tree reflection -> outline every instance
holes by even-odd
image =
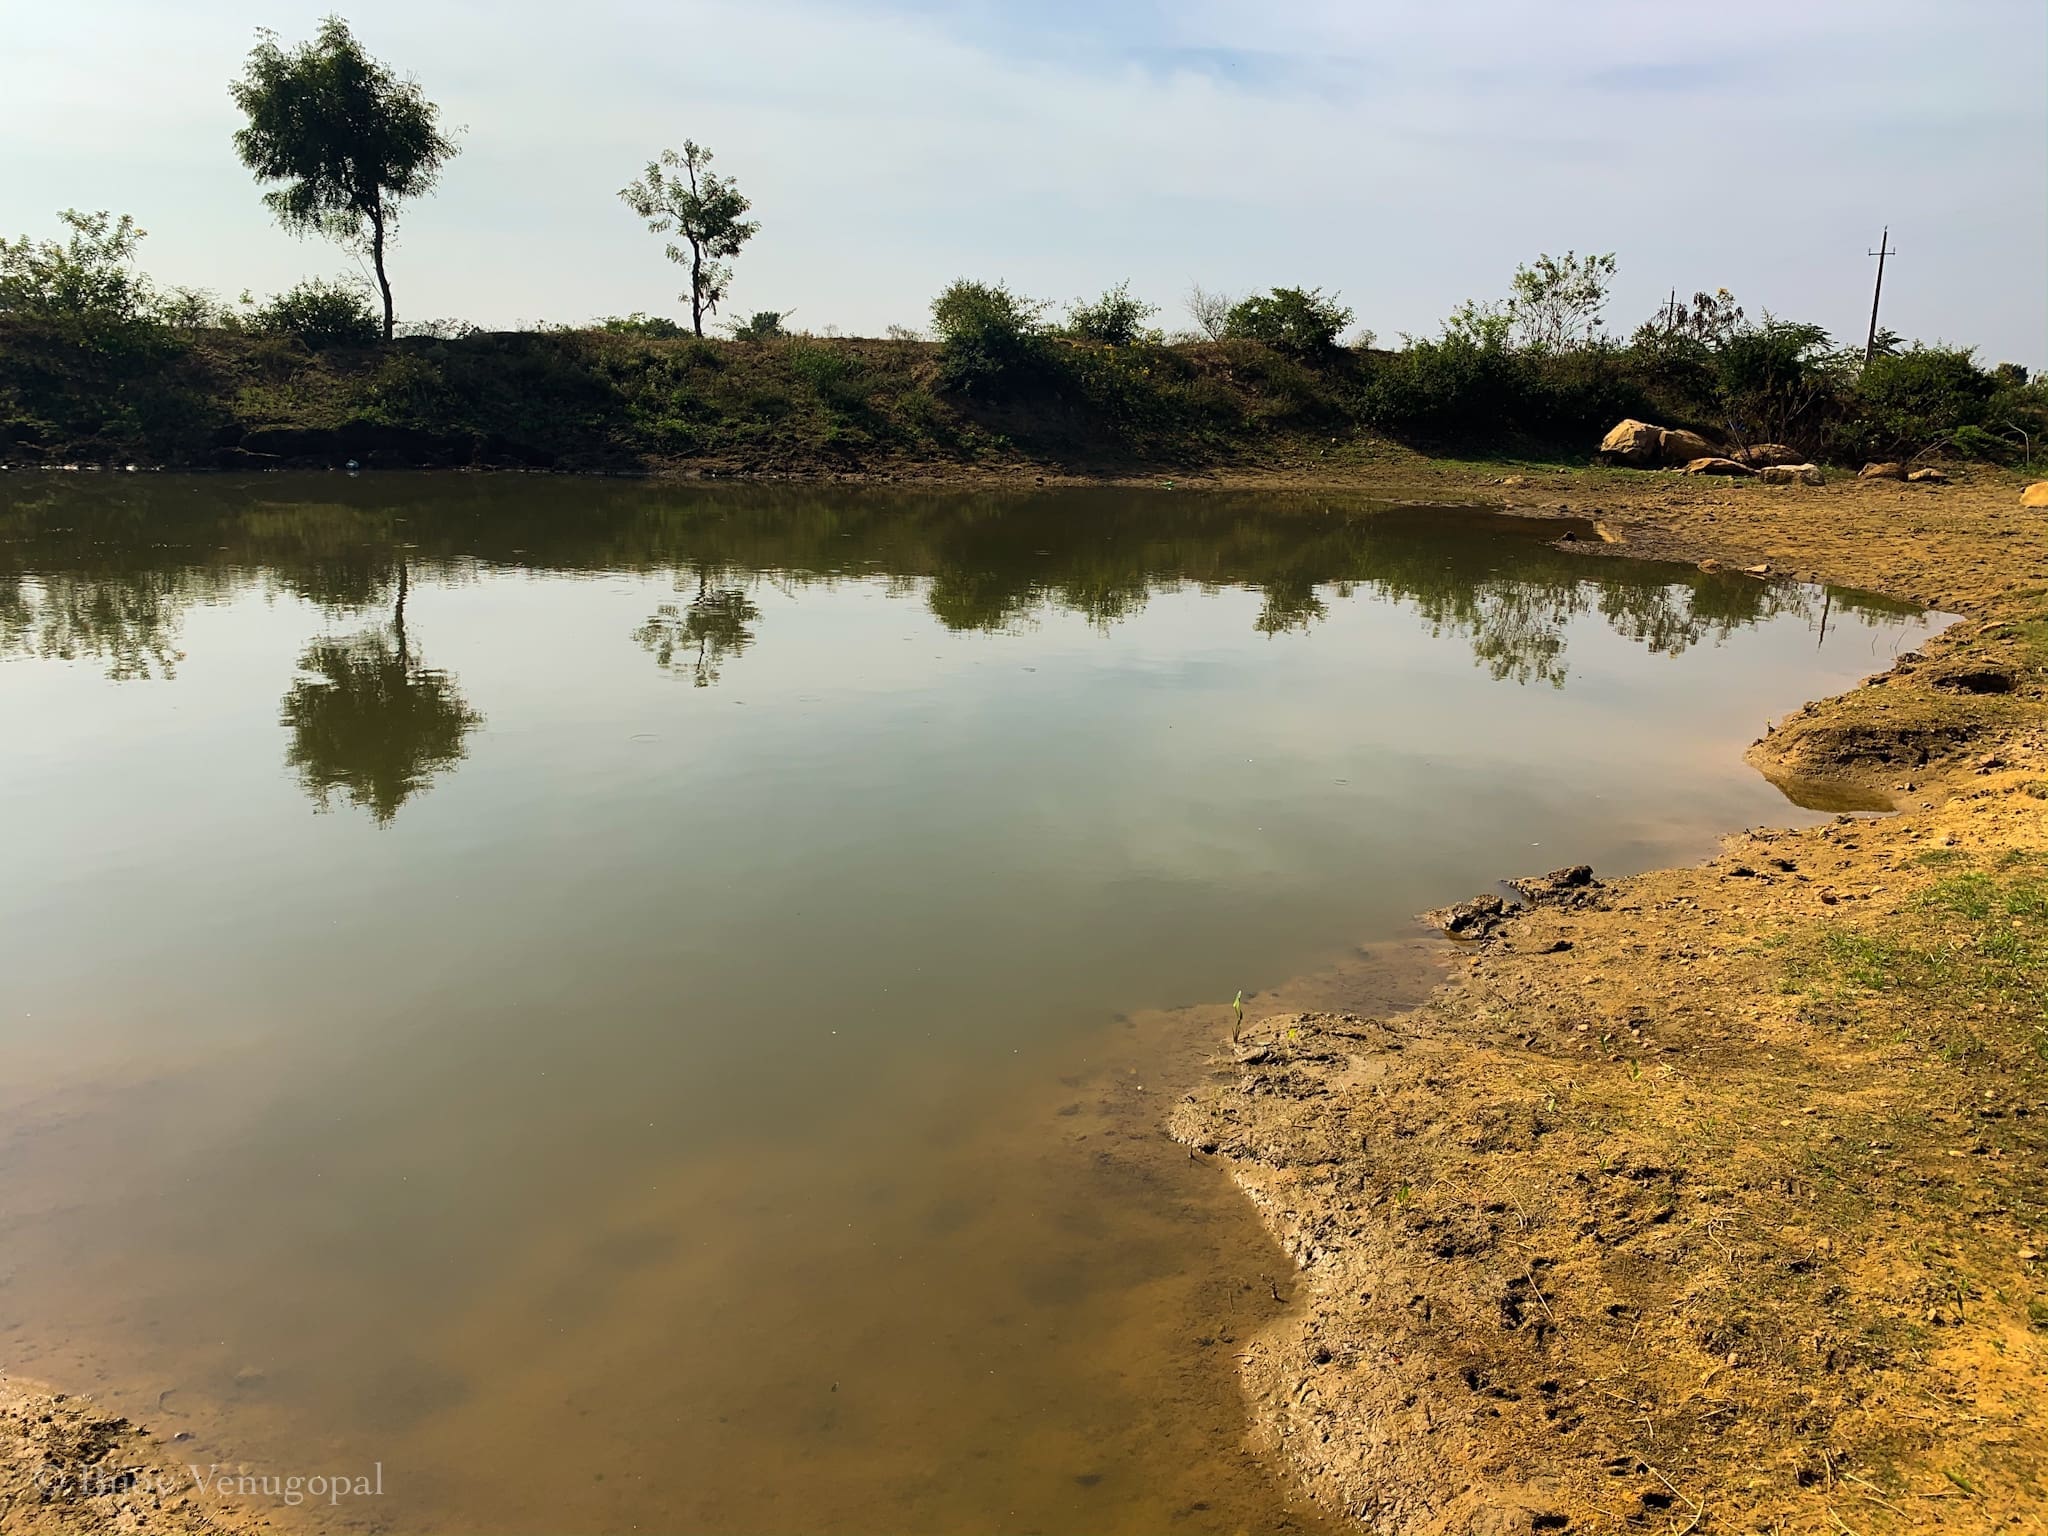
[[[174,677],[177,664],[185,657],[174,641],[190,584],[176,571],[134,572],[110,579],[82,578],[70,573],[52,573],[0,584],[0,655],[23,655],[69,661],[85,657],[104,662],[109,678],[119,681]]]
[[[407,571],[400,563],[393,621],[344,637],[323,636],[313,641],[298,661],[301,676],[282,700],[281,722],[291,734],[285,760],[323,812],[336,794],[369,811],[379,825],[388,824],[408,799],[424,790],[436,774],[454,767],[466,754],[466,738],[484,719],[462,699],[450,674],[420,665],[413,656],[406,623]]]
[[[697,592],[686,604],[662,603],[646,623],[633,633],[636,641],[653,655],[658,665],[688,675],[696,687],[707,687],[717,681],[725,661],[742,653],[755,638],[749,625],[759,620],[761,612],[742,587],[711,585],[709,572],[699,570]]]

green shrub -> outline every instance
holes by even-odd
[[[241,317],[209,290],[178,285],[156,294],[152,308],[156,322],[170,330],[239,330],[242,326]]]
[[[961,279],[948,286],[932,303],[933,324],[940,342],[939,372],[946,388],[970,395],[997,395],[1043,379],[1052,372],[1053,356],[1042,322],[1044,304],[1018,296],[1002,283],[990,284]]]
[[[654,339],[674,339],[694,333],[668,318],[637,312],[625,317],[609,316],[600,318],[596,323],[596,328],[607,333]]]
[[[867,406],[871,387],[864,366],[858,358],[845,349],[831,345],[798,340],[791,343],[787,354],[790,374],[810,388],[828,408],[843,413],[860,411]]]
[[[127,214],[116,220],[106,211],[87,213],[67,209],[57,217],[70,232],[64,242],[0,239],[0,318],[26,334],[40,334],[61,345],[79,347],[96,354],[139,362],[159,352],[167,338],[156,316],[157,293],[147,276],[134,269],[135,254],[145,234]]]
[[[1224,326],[1226,337],[1255,341],[1299,357],[1323,357],[1335,351],[1340,337],[1354,315],[1335,295],[1325,297],[1319,289],[1279,288],[1241,300],[1229,310]]]
[[[1116,346],[1126,346],[1159,338],[1145,323],[1159,312],[1158,307],[1131,296],[1127,280],[1106,291],[1094,302],[1078,302],[1069,309],[1066,331],[1075,338]]]
[[[1916,346],[1895,356],[1875,358],[1863,371],[1855,386],[1855,409],[1863,451],[1871,455],[1906,456],[1939,443],[1963,427],[1979,426],[1997,385],[1992,375],[1977,366],[1969,349]]]
[[[785,338],[788,334],[784,322],[790,311],[760,310],[743,320],[729,322],[726,328],[731,338],[737,341],[761,341]]]
[[[330,346],[361,346],[375,344],[382,336],[381,318],[372,303],[367,285],[357,280],[311,278],[253,308],[247,326],[258,334],[293,337],[315,350]]]

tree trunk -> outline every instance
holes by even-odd
[[[401,556],[398,569],[398,581],[394,615],[394,627],[402,672],[410,672],[409,640],[406,626],[405,609],[409,586],[407,561]]]
[[[692,259],[691,272],[691,294],[693,329],[697,338],[703,338],[702,307],[702,249],[694,236],[691,240]]]
[[[371,211],[372,233],[371,251],[374,269],[382,297],[383,315],[383,340],[388,343],[392,340],[394,332],[394,308],[392,291],[385,268],[385,226],[380,206]]]

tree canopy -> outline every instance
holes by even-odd
[[[690,302],[694,334],[703,337],[705,316],[715,312],[730,285],[732,260],[760,226],[743,218],[752,205],[732,181],[709,169],[713,156],[711,150],[686,139],[681,151],[666,150],[646,167],[644,175],[621,190],[618,196],[658,234],[676,233],[682,240],[666,245],[668,258],[688,268],[690,286],[685,296]]]
[[[261,32],[241,78],[231,83],[230,94],[249,122],[233,136],[238,155],[259,181],[281,183],[263,197],[282,225],[298,233],[319,233],[367,249],[382,297],[384,338],[392,337],[395,310],[384,256],[402,201],[430,192],[443,165],[458,152],[458,145],[441,130],[439,109],[412,79],[403,79],[366,53],[340,16],[328,16],[312,41],[287,51],[272,32]]]

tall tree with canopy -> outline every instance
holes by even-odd
[[[459,151],[456,143],[441,131],[439,107],[427,100],[416,81],[401,78],[365,52],[341,17],[328,16],[313,41],[285,50],[274,33],[262,31],[241,78],[231,83],[230,94],[249,122],[233,136],[238,155],[259,181],[282,183],[263,197],[283,227],[298,233],[320,233],[368,251],[382,297],[384,339],[393,335],[395,312],[385,253],[403,201],[430,192],[442,166]]]
[[[758,222],[743,219],[752,204],[731,181],[708,169],[713,157],[709,149],[686,139],[681,151],[664,150],[658,160],[649,163],[643,176],[622,189],[618,196],[658,234],[677,233],[682,241],[666,246],[668,258],[689,268],[689,291],[693,330],[701,339],[706,315],[715,312],[731,281],[730,261],[759,229]]]

